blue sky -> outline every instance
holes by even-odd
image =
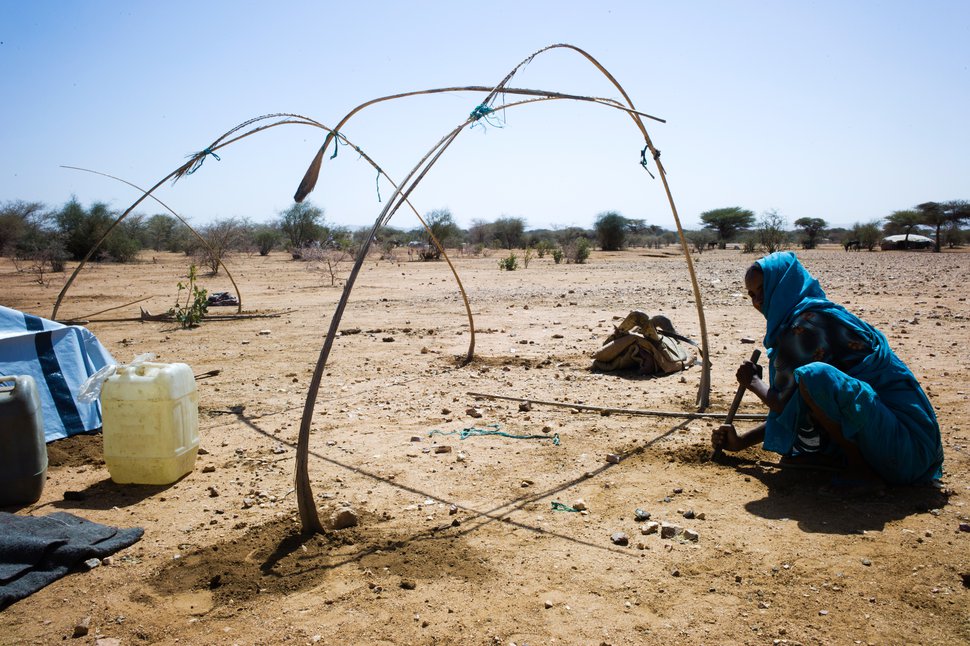
[[[495,85],[520,61],[547,44],[568,43],[587,50],[616,77],[639,109],[668,120],[646,124],[663,160],[683,225],[696,228],[701,211],[739,205],[758,214],[773,208],[789,220],[820,216],[834,226],[874,220],[927,200],[970,199],[970,3],[964,1],[572,2],[467,3],[447,2],[145,2],[0,0],[0,201],[25,199],[58,206],[75,195],[85,206],[99,199],[122,211],[139,194],[112,180],[60,167],[69,164],[108,173],[148,188],[224,132],[251,117],[277,112],[300,113],[332,127],[358,103],[397,92],[455,85]],[[504,126],[465,130],[411,197],[420,212],[449,208],[461,226],[505,216],[523,217],[529,228],[591,225],[607,209],[672,229],[673,223],[662,187],[638,166],[642,137],[623,113],[588,104],[554,100],[505,111]],[[268,222],[292,204],[292,195],[323,138],[322,130],[284,125],[225,148],[193,175],[158,189],[157,196],[196,225],[233,216]],[[397,180],[480,102],[480,94],[410,98],[371,107],[341,130]],[[326,163],[311,201],[324,209],[327,221],[350,226],[371,225],[381,209],[375,171],[346,147]],[[516,76],[511,86],[619,98],[607,80],[573,51],[555,50],[541,55]],[[390,224],[410,228],[416,222],[402,210]],[[393,189],[382,181],[379,196],[385,200]],[[164,212],[146,202],[139,212]]]

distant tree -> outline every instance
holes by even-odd
[[[701,213],[700,218],[706,228],[717,232],[720,248],[725,248],[726,242],[734,237],[738,233],[748,229],[755,223],[755,216],[752,211],[738,207],[727,207],[711,210]]]
[[[625,246],[628,229],[628,220],[616,211],[609,211],[601,213],[597,217],[594,227],[597,239],[603,251],[616,251],[621,249]]]
[[[859,240],[860,246],[865,248],[871,252],[879,243],[882,236],[880,224],[881,220],[877,219],[864,224],[856,223],[852,226],[850,239]]]
[[[757,224],[757,236],[760,247],[766,253],[773,253],[780,250],[785,247],[787,236],[786,230],[787,226],[786,218],[775,210],[768,210],[762,214]]]
[[[179,237],[176,232],[185,226],[174,217],[166,214],[156,214],[149,217],[145,223],[145,241],[147,246],[156,251],[177,251],[175,242]]]
[[[449,243],[460,237],[461,231],[455,222],[449,209],[436,209],[426,214],[424,219],[430,231],[425,234],[428,247],[427,260],[440,260],[441,252],[434,244],[432,236],[440,243],[443,248],[447,247]]]
[[[252,233],[252,240],[260,256],[267,256],[280,241],[281,237],[280,231],[274,226],[264,224],[255,227]]]
[[[970,219],[970,203],[963,200],[955,200],[941,203],[931,202],[920,204],[916,208],[921,217],[921,223],[931,226],[935,229],[935,239],[934,252],[941,252],[941,235],[943,227],[949,223],[959,224]]]
[[[476,245],[487,245],[494,237],[491,223],[481,219],[472,220],[472,224],[468,231],[468,239],[471,244]]]
[[[125,263],[134,261],[142,247],[142,241],[145,237],[144,222],[144,214],[131,213],[119,223],[109,235],[103,243],[105,254],[116,262]],[[111,214],[111,221],[115,220],[117,215]]]
[[[294,203],[290,208],[281,213],[278,225],[288,243],[291,250],[298,250],[311,243],[320,240],[324,227],[324,211],[308,202]]]
[[[40,226],[44,217],[45,205],[40,202],[28,202],[21,200],[0,203],[0,255],[9,255],[14,253],[18,243],[34,229]]]
[[[71,259],[78,260],[83,259],[103,235],[115,218],[105,203],[95,202],[89,209],[85,209],[73,196],[54,216],[57,226],[63,237],[65,251]],[[96,261],[103,260],[106,255],[106,250],[102,244],[90,258]]]
[[[817,245],[819,239],[827,226],[827,222],[821,218],[803,217],[795,220],[794,225],[802,229],[804,237],[802,245],[804,249],[814,249]]]
[[[246,237],[245,232],[248,224],[244,219],[230,218],[214,222],[200,229],[199,233],[208,243],[209,249],[202,245],[196,246],[194,254],[198,262],[208,267],[212,276],[218,274],[220,263],[225,261],[234,251],[238,251],[244,245]]]
[[[887,216],[884,231],[885,235],[905,234],[904,243],[898,248],[907,248],[909,243],[909,235],[914,232],[914,229],[923,223],[924,216],[920,211],[914,210],[898,210]]]
[[[491,231],[493,239],[497,240],[500,246],[506,249],[521,248],[525,246],[524,243],[525,220],[520,217],[503,216],[491,224]]]

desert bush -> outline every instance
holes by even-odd
[[[564,258],[564,253],[563,248],[557,247],[552,250],[552,256],[555,264],[560,264]]]
[[[187,283],[179,282],[177,286],[178,290],[175,305],[170,312],[183,329],[199,326],[207,313],[208,303],[207,290],[198,286],[196,282],[197,278],[197,269],[193,263],[189,270]],[[182,295],[184,290],[185,294],[184,301]]]
[[[517,269],[517,257],[514,252],[510,252],[509,256],[500,259],[498,262],[499,268],[508,271],[513,271]]]

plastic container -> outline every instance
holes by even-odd
[[[193,470],[198,451],[198,393],[192,369],[184,363],[162,363],[144,362],[128,366],[119,366],[116,373],[103,382],[101,393],[103,428],[104,458],[112,480],[117,483],[168,485]]]
[[[40,400],[35,381],[30,375],[17,376],[0,376],[0,506],[26,505],[37,501],[40,497],[45,483],[48,460]]]

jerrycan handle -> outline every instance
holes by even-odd
[[[92,403],[99,400],[103,384],[105,381],[117,372],[119,366],[115,364],[110,364],[101,368],[87,379],[81,386],[78,393],[77,400],[82,403]],[[135,357],[132,362],[128,365],[136,368],[144,363],[152,361],[156,356],[152,353],[145,353]]]

